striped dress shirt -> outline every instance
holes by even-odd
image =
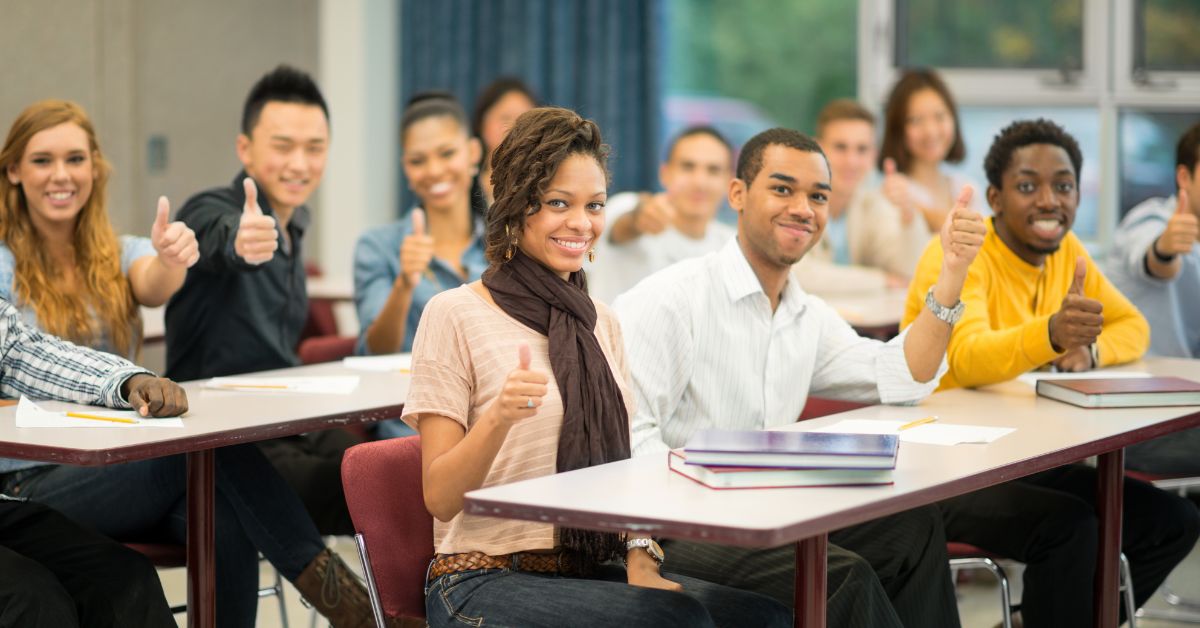
[[[78,346],[45,333],[23,322],[17,309],[6,301],[0,300],[0,397],[15,398],[23,395],[36,399],[49,399],[119,408],[130,408],[129,403],[121,394],[121,385],[132,375],[150,372],[114,355]],[[47,463],[0,458],[0,474]]]
[[[735,238],[718,252],[678,263],[647,278],[616,300],[614,306],[622,326],[638,409],[631,423],[634,455],[654,453],[681,446],[699,429],[763,429],[795,423],[810,395],[872,403],[913,404],[931,394],[947,367],[944,357],[936,376],[924,383],[913,380],[903,350],[906,331],[887,343],[860,337],[830,306],[789,280],[775,312]]]

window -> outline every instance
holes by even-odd
[[[1120,216],[1124,216],[1131,208],[1150,197],[1167,197],[1175,194],[1175,150],[1179,137],[1191,126],[1200,121],[1200,112],[1170,112],[1127,109],[1121,112],[1119,123],[1120,157]]]

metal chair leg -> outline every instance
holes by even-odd
[[[1008,578],[1003,568],[991,558],[983,557],[965,557],[963,558],[952,558],[949,562],[952,570],[971,569],[983,569],[988,571],[997,579],[1000,590],[1000,601],[1002,613],[1002,628],[1012,628],[1011,612],[1012,614],[1011,596]]]
[[[1130,565],[1128,560],[1123,551],[1119,556],[1120,573],[1119,574],[1119,587],[1122,593],[1126,610],[1127,621],[1129,628],[1137,628],[1137,611],[1135,599]]]

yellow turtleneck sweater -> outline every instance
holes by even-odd
[[[1097,342],[1100,367],[1139,359],[1149,346],[1150,331],[1145,318],[1102,274],[1074,233],[1067,233],[1058,251],[1046,257],[1043,267],[1035,267],[1022,260],[1001,241],[989,219],[987,234],[982,248],[970,267],[961,297],[965,307],[964,315],[953,329],[947,352],[949,368],[938,389],[981,386],[1011,379],[1027,371],[1044,366],[1061,356],[1051,345],[1048,326],[1050,317],[1058,311],[1072,283],[1077,257],[1083,255],[1087,260],[1087,274],[1084,289],[1085,296],[1102,302],[1104,325]],[[902,327],[908,327],[924,307],[925,294],[938,278],[943,257],[940,240],[935,237],[924,252],[909,288]]]

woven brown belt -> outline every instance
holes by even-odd
[[[493,556],[478,552],[438,555],[434,560],[429,570],[429,580],[448,574],[481,569],[507,569],[519,571],[573,575],[580,573],[581,567],[579,560],[573,552],[560,550],[552,553],[524,552]]]

